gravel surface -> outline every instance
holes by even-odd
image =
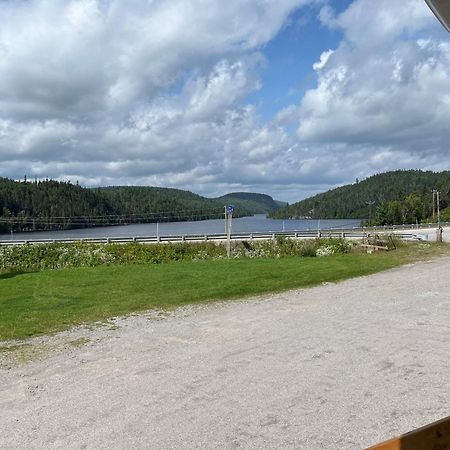
[[[112,448],[193,449],[359,449],[450,415],[450,257],[343,282],[254,299],[181,309],[169,314],[155,313],[117,319],[112,326],[81,329],[33,340],[13,351],[0,352],[0,447],[8,449],[108,449]]]

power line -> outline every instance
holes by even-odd
[[[44,216],[53,219],[62,219],[97,218],[106,218],[140,216],[144,215],[149,216],[165,215],[170,214],[177,215],[181,214],[179,209],[175,211],[163,211],[155,212],[135,213],[113,214],[89,215],[88,214],[73,216]],[[182,211],[183,214],[200,213],[221,212],[222,208],[218,207],[213,209],[204,209],[186,210]],[[34,218],[31,216],[25,216],[27,217]],[[43,215],[39,217],[44,217]]]
[[[184,214],[161,216],[152,216],[122,217],[113,220],[105,218],[91,218],[87,217],[74,220],[67,218],[57,221],[53,218],[32,218],[28,217],[21,218],[16,216],[8,218],[0,218],[0,223],[13,224],[48,225],[85,225],[89,224],[106,225],[121,225],[129,223],[134,223],[147,222],[153,223],[159,221],[177,221],[201,219],[207,220],[209,219],[222,218],[222,213],[221,213]]]
[[[205,215],[222,214],[222,207],[211,209],[203,209],[185,210],[180,212],[180,210],[174,211],[168,211],[150,212],[140,213],[118,214],[89,215],[65,216],[10,216],[10,218],[4,217],[0,217],[0,221],[5,218],[9,220],[11,218],[25,220],[40,220],[44,221],[53,220],[89,220],[96,219],[100,220],[105,219],[127,219],[132,218],[136,219],[149,218],[168,218],[182,216],[198,216]]]

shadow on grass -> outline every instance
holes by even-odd
[[[14,272],[0,273],[0,280],[5,279],[13,278],[24,274],[34,273],[38,271],[17,271],[19,272]]]

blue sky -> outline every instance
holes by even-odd
[[[262,50],[267,63],[261,75],[262,87],[260,91],[250,94],[247,100],[259,104],[263,119],[270,120],[282,108],[295,102],[299,102],[306,90],[315,86],[317,82],[313,66],[319,55],[323,52],[337,47],[342,38],[342,30],[332,30],[321,24],[317,16],[319,11],[318,5],[312,5],[306,8],[295,11],[275,38],[267,43]],[[351,0],[336,0],[331,3],[334,11],[338,14],[343,11],[351,4]]]
[[[86,186],[111,185],[148,185],[181,188],[212,197],[233,191],[264,192],[289,203],[379,172],[398,169],[450,170],[450,96],[450,35],[441,27],[423,0],[227,0],[152,0],[30,0],[26,2],[0,2],[0,176],[18,179],[47,177],[81,183]]]

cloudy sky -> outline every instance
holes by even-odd
[[[78,180],[83,185],[154,185],[180,188],[211,196],[239,190],[263,192],[291,202],[374,173],[399,168],[450,169],[450,37],[421,0],[31,0],[0,0],[0,176],[17,179],[30,177]]]

